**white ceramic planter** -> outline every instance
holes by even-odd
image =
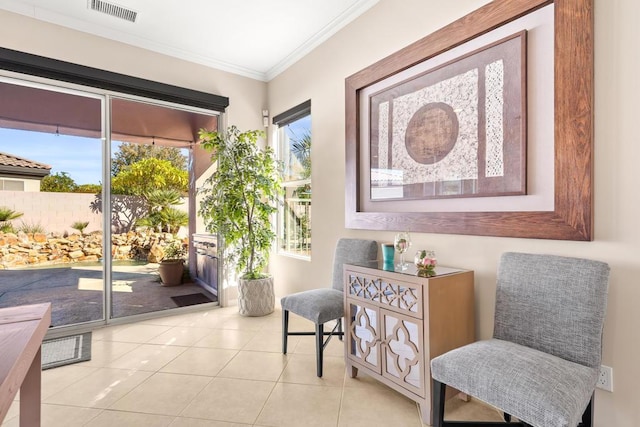
[[[239,314],[243,316],[263,316],[274,312],[275,300],[273,277],[268,278],[251,280],[239,279],[238,294],[238,300]]]

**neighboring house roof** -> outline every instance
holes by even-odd
[[[3,152],[0,152],[0,174],[3,175],[33,176],[42,177],[49,175],[51,166]]]

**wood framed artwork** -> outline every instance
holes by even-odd
[[[370,200],[379,200],[494,196],[526,193],[526,30],[516,33],[369,96],[370,109]]]
[[[346,179],[345,222],[347,228],[390,230],[589,241],[593,239],[592,175],[593,113],[593,0],[495,0],[346,79]]]

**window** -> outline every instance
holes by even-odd
[[[277,151],[278,157],[282,164],[283,200],[279,208],[278,221],[278,240],[280,252],[287,254],[309,258],[311,254],[311,203],[312,199],[311,182],[311,103],[308,101],[302,104],[274,117],[274,123],[277,127]]]
[[[0,179],[0,190],[9,191],[25,191],[24,181],[10,180]]]

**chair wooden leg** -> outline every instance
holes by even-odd
[[[432,389],[432,411],[433,427],[444,427],[444,414],[445,398],[446,384],[440,382],[434,379]]]
[[[316,345],[317,367],[317,376],[322,378],[323,370],[323,359],[324,337],[324,329],[323,324],[316,324]]]
[[[337,328],[339,340],[342,341],[343,339],[343,333],[342,322],[342,318],[340,318],[337,320],[338,324],[338,330]]]
[[[283,318],[282,316],[283,324],[282,326],[283,330],[283,335],[282,339],[283,345],[283,354],[287,354],[288,335],[288,331],[289,311],[287,310],[283,310]]]

